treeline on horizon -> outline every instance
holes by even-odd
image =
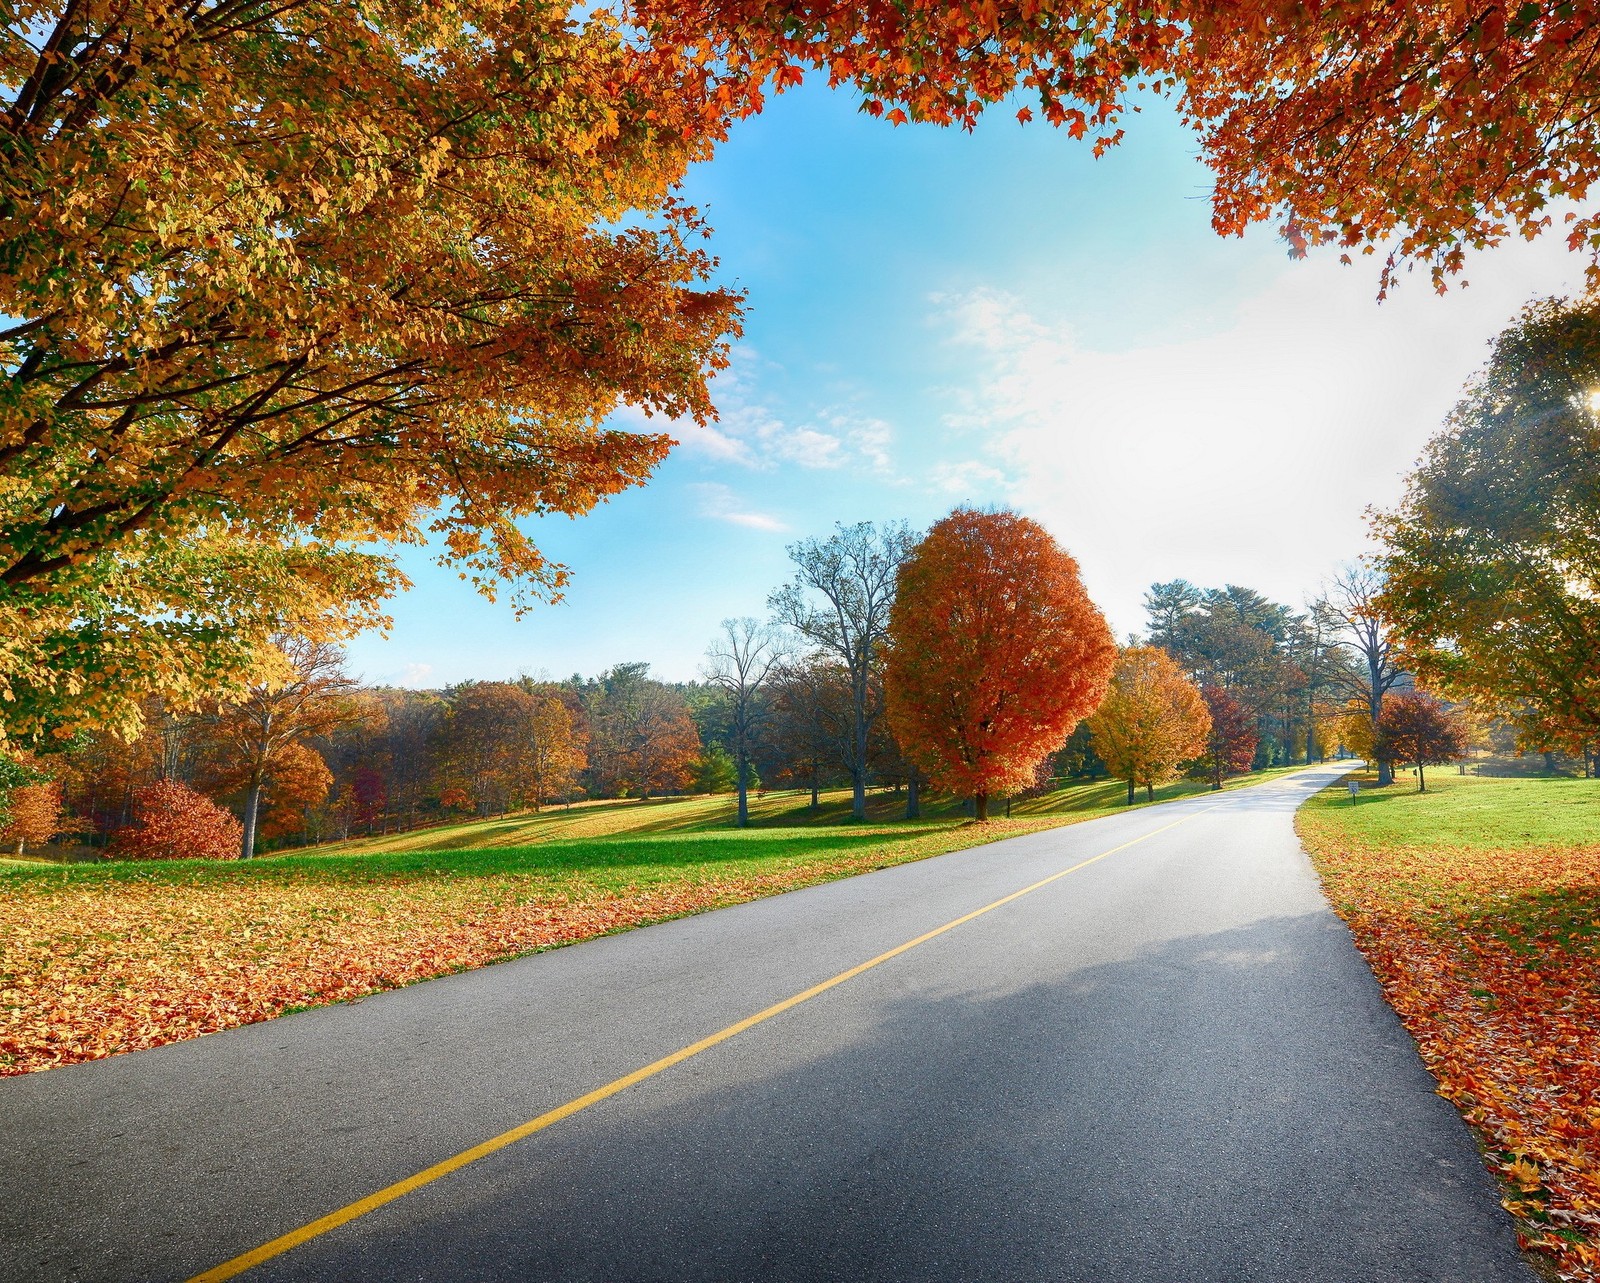
[[[299,680],[242,705],[182,714],[150,701],[143,732],[129,741],[111,731],[83,733],[69,748],[40,759],[59,792],[57,834],[116,850],[118,837],[138,821],[140,793],[163,782],[180,784],[250,821],[251,788],[257,793],[253,850],[262,851],[590,799],[733,792],[736,786],[736,694],[713,680],[667,682],[653,678],[646,662],[622,662],[594,676],[468,681],[433,691],[359,685],[347,676],[337,647],[299,643],[286,646]],[[1223,774],[1321,759],[1342,741],[1342,712],[1362,678],[1341,637],[1346,625],[1331,599],[1301,613],[1236,584],[1206,591],[1180,579],[1150,588],[1145,643],[1168,652],[1199,688],[1224,691],[1248,715],[1243,758],[1236,748]],[[748,784],[753,789],[820,791],[853,784],[900,791],[915,772],[881,716],[881,672],[873,672],[868,693],[870,730],[863,761],[853,752],[852,681],[844,663],[820,651],[798,648],[777,658],[748,713]],[[1031,793],[1044,792],[1055,782],[1108,775],[1085,721],[1039,765]],[[262,727],[277,721],[277,741]]]
[[[282,631],[243,694],[229,681],[195,694],[191,676],[135,704],[105,673],[94,677],[119,714],[61,716],[53,697],[6,704],[12,736],[0,754],[0,839],[18,852],[67,834],[122,857],[251,855],[255,850],[575,799],[736,790],[743,824],[748,788],[852,788],[852,816],[863,819],[868,786],[905,787],[913,816],[921,783],[910,759],[951,788],[959,746],[941,744],[938,719],[901,718],[921,729],[897,744],[885,713],[885,662],[916,652],[889,644],[897,578],[941,529],[993,576],[1016,579],[1015,538],[1051,541],[1041,527],[1015,515],[958,509],[919,542],[902,523],[862,523],[790,547],[796,578],[768,598],[771,621],[725,620],[700,682],[660,683],[643,663],[621,663],[593,677],[468,683],[434,692],[362,687],[348,676],[339,647]],[[1569,756],[1592,775],[1600,732],[1600,554],[1594,537],[1600,424],[1600,298],[1537,300],[1522,311],[1431,443],[1396,509],[1371,516],[1380,551],[1342,572],[1302,611],[1237,585],[1205,590],[1179,579],[1150,588],[1145,633],[1120,649],[1111,675],[1042,734],[1003,747],[970,787],[979,819],[987,796],[1041,791],[1057,780],[1111,774],[1147,790],[1186,769],[1219,784],[1229,773],[1312,760],[1341,745],[1377,762],[1379,784],[1391,782],[1395,765],[1453,762],[1472,744]],[[956,690],[1020,681],[1032,644],[943,662]],[[1105,631],[1065,552],[1056,547],[1077,602],[1061,636]],[[943,586],[947,604],[973,596],[974,582],[962,566]],[[1067,670],[1029,677],[1034,694],[1069,675]],[[921,638],[923,648],[960,640],[955,624],[947,636]],[[990,526],[986,551],[969,541]]]

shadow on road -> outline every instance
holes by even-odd
[[[1338,922],[1326,913],[1264,920],[1244,929],[1184,939],[1009,993],[906,994],[886,971],[882,983],[838,991],[282,1260],[263,1277],[647,1280],[1071,1280],[1086,1283],[1378,1283],[1385,1280],[1530,1280],[1461,1121],[1433,1085]]]

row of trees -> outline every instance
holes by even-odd
[[[642,663],[622,664],[591,679],[470,683],[440,693],[361,689],[345,672],[337,646],[279,634],[267,672],[233,699],[188,706],[147,698],[137,736],[114,724],[79,733],[58,752],[6,757],[0,785],[0,840],[36,844],[64,825],[108,835],[130,828],[143,791],[160,782],[193,788],[238,813],[240,849],[458,813],[543,805],[551,797],[645,795],[691,788],[736,790],[741,824],[756,781],[812,789],[848,779],[858,817],[873,781],[906,786],[912,814],[925,781],[984,805],[989,794],[1033,787],[1053,776],[1109,771],[1148,792],[1179,768],[1205,774],[1217,788],[1234,771],[1322,756],[1338,743],[1375,759],[1386,783],[1397,760],[1423,766],[1455,756],[1486,722],[1512,726],[1522,747],[1592,756],[1600,734],[1600,615],[1599,454],[1600,302],[1549,300],[1530,306],[1497,341],[1489,367],[1471,384],[1395,511],[1374,517],[1383,553],[1342,573],[1299,610],[1237,585],[1206,589],[1181,580],[1151,586],[1143,643],[1124,648],[1103,675],[1096,611],[1077,585],[1076,569],[1039,528],[1012,515],[959,510],[919,539],[902,524],[863,523],[793,545],[794,578],[769,596],[769,618],[726,620],[697,683],[656,682]],[[1071,660],[1039,645],[1046,638],[1075,639]],[[1020,635],[1000,623],[1033,620]]]

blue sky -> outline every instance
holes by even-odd
[[[1470,288],[1437,297],[1421,275],[1380,306],[1374,261],[1341,268],[1330,254],[1292,263],[1270,229],[1226,240],[1210,231],[1207,176],[1192,139],[1160,102],[1130,120],[1126,141],[1101,160],[1060,133],[997,113],[971,134],[869,120],[852,95],[809,84],[740,126],[714,160],[692,173],[687,196],[709,214],[724,279],[750,292],[745,335],[715,393],[723,418],[709,429],[673,425],[682,444],[650,483],[581,518],[535,522],[540,546],[574,572],[566,600],[518,619],[412,549],[401,560],[416,587],[393,604],[394,629],[354,639],[351,666],[371,682],[424,686],[529,673],[592,673],[622,660],[648,660],[664,678],[691,678],[721,618],[764,613],[766,594],[789,576],[785,544],[844,522],[901,518],[923,527],[958,503],[1010,505],[1043,521],[1081,563],[1087,585],[1120,634],[1141,626],[1140,597],[1151,582],[1182,576],[1203,584],[1242,583],[1294,604],[1364,545],[1363,508],[1393,501],[1402,478],[1496,332],[1528,297],[1577,288],[1582,266],[1552,238],[1487,253],[1469,267]]]

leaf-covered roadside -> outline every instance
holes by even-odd
[[[179,865],[110,879],[119,870],[83,870],[87,877],[8,878],[0,894],[0,1075],[26,1073],[176,1041],[612,932],[916,859],[1059,823],[1020,821],[907,830],[853,830],[846,839],[807,836],[741,845],[742,858],[713,854],[722,843],[705,841],[701,860],[685,859],[681,844],[661,845],[662,863],[618,868],[606,861],[606,841],[583,844],[585,869],[555,868],[563,844],[552,843],[527,852],[530,870],[478,872],[472,850],[404,858],[414,869],[376,868],[364,877],[359,860],[299,860],[276,872],[276,862]],[[512,860],[524,852],[502,851],[495,859]]]
[[[1323,798],[1301,810],[1298,826],[1334,907],[1346,921],[1444,1094],[1478,1130],[1507,1187],[1504,1204],[1516,1218],[1521,1245],[1551,1255],[1563,1279],[1600,1281],[1600,846],[1378,845],[1351,830],[1350,812]]]

